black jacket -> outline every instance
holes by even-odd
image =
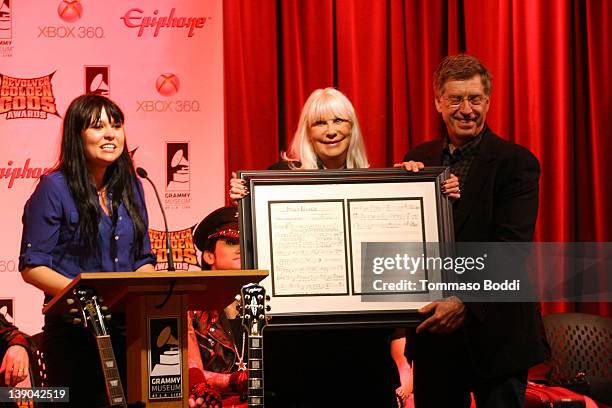
[[[537,158],[525,148],[503,140],[487,128],[469,170],[459,201],[455,203],[453,211],[455,235],[456,242],[524,242],[532,240],[537,216],[540,167]],[[496,377],[525,369],[544,360],[545,353],[541,319],[538,304],[514,303],[474,303],[467,303],[468,317],[461,330],[465,351],[475,373],[484,378]],[[428,166],[442,165],[442,139],[421,144],[407,154],[403,160],[421,161]]]

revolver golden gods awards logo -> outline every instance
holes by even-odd
[[[195,226],[186,229],[175,231],[169,231],[170,239],[174,264],[176,270],[200,270],[197,253],[193,240],[193,233]],[[149,233],[152,251],[156,256],[157,261],[156,270],[167,270],[168,266],[167,247],[167,243],[166,232],[152,229],[149,229]]]
[[[5,119],[21,119],[26,118],[47,119],[49,114],[59,116],[57,112],[56,102],[51,81],[54,73],[36,78],[18,78],[0,74],[0,115],[6,114]]]

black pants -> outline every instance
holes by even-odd
[[[439,336],[423,335],[415,336],[414,341],[406,347],[414,347],[414,386],[415,406],[419,408],[436,408],[440,407],[469,408],[471,400],[470,392],[474,393],[477,408],[524,408],[527,377],[527,369],[507,375],[488,379],[481,378],[470,369],[471,365],[467,357],[460,332],[445,337]]]
[[[43,339],[43,351],[45,356],[47,383],[49,387],[69,387],[70,404],[62,404],[63,407],[104,407],[109,405],[106,394],[104,378],[94,335],[82,327],[74,325],[63,316],[46,316]],[[109,330],[117,364],[124,388],[126,384],[125,329],[125,317],[118,314],[114,315]]]
[[[397,407],[395,395],[395,386],[399,382],[397,370],[390,355],[389,342],[391,330],[379,329],[357,329],[311,330],[298,329],[294,330],[269,330],[264,333],[264,384],[266,392],[265,408],[286,408],[367,407],[386,408]]]

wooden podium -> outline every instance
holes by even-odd
[[[268,271],[254,270],[232,270],[234,271],[112,272],[82,273],[44,307],[43,314],[65,314],[75,307],[68,303],[78,288],[83,287],[93,288],[98,296],[104,298],[104,304],[112,311],[125,311],[127,331],[127,400],[131,402],[142,401],[149,407],[188,407],[189,389],[189,371],[187,359],[187,310],[222,309],[231,303],[243,285],[253,282],[259,282],[268,275]],[[152,369],[149,365],[149,352],[151,348],[149,330],[150,318],[178,318],[180,335],[178,341],[181,356],[182,396],[173,398],[149,400],[149,374]]]

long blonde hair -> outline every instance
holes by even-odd
[[[346,96],[337,89],[329,87],[322,89],[317,89],[311,94],[305,103],[301,113],[297,129],[288,151],[281,154],[282,159],[288,162],[291,169],[318,169],[318,158],[307,131],[311,125],[325,117],[332,116],[348,120],[352,126],[351,138],[349,143],[346,161],[346,168],[365,168],[369,167],[362,135],[355,111],[353,106]]]

